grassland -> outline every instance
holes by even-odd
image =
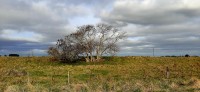
[[[200,57],[112,57],[106,58],[104,62],[88,63],[83,62],[74,64],[65,64],[57,62],[50,62],[48,57],[12,57],[0,57],[0,92],[153,92],[151,91],[160,92],[200,92]],[[169,75],[167,79],[166,70],[167,66],[169,69]]]

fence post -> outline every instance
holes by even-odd
[[[167,79],[169,79],[170,73],[169,67],[167,67],[166,70],[166,75]]]
[[[68,73],[68,86],[70,83],[70,78],[69,80],[70,74],[69,70]]]

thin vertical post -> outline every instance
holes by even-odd
[[[29,84],[30,83],[29,72],[27,72],[27,84]]]
[[[153,49],[153,57],[154,55],[154,47]]]
[[[166,69],[166,76],[168,80],[170,76],[170,71],[168,66]]]
[[[70,78],[69,70],[68,73],[68,86],[70,83],[69,76]]]
[[[33,51],[34,50],[31,50],[32,58],[34,56]]]

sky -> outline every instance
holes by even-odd
[[[75,31],[78,26],[89,24],[107,23],[116,27],[121,31],[127,32],[127,38],[119,42],[120,52],[117,53],[117,55],[124,56],[149,56],[156,55],[154,56],[171,55],[183,55],[187,54],[194,55],[200,55],[200,0],[0,0],[0,55],[3,55],[11,53],[17,53],[21,55],[30,55],[32,54],[40,56],[47,55],[47,51],[48,47],[55,45],[57,39],[61,38]]]

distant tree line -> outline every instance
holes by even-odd
[[[106,24],[99,24],[95,25],[85,25],[78,27],[77,28],[76,32],[70,34],[65,36],[66,37],[57,40],[57,42],[56,46],[50,47],[49,46],[48,53],[48,54],[59,60],[63,61],[64,62],[74,62],[81,58],[82,57],[84,57],[86,62],[92,62],[101,61],[103,55],[115,55],[115,53],[119,51],[119,47],[117,46],[117,42],[122,39],[125,38],[125,32],[122,32],[120,31],[116,28],[110,25]]]
[[[17,54],[9,54],[8,56],[11,57],[19,57],[21,55]],[[8,55],[4,55],[6,58],[7,56]],[[0,56],[1,58],[1,54]]]
[[[161,56],[162,57],[199,57],[197,56],[191,56],[188,54],[186,54],[182,56],[171,55]]]

